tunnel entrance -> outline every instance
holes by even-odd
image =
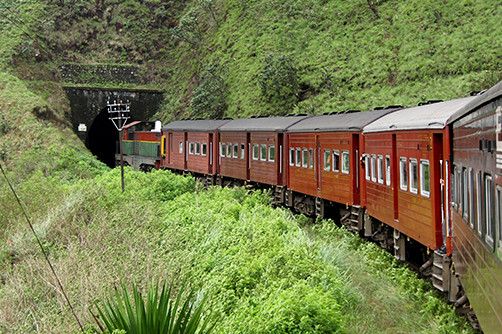
[[[101,161],[111,167],[115,167],[115,156],[118,138],[118,132],[111,120],[108,119],[108,113],[107,108],[104,108],[95,118],[88,132],[86,144],[87,148]]]

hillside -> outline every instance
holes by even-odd
[[[33,31],[44,31],[44,40],[17,49],[17,65],[21,73],[26,73],[26,63],[39,51],[39,62],[55,64],[63,62],[89,63],[126,63],[139,64],[143,67],[146,81],[167,91],[166,103],[159,117],[165,120],[182,117],[236,117],[262,114],[318,113],[396,104],[412,105],[427,99],[446,99],[465,95],[473,91],[487,88],[502,78],[500,54],[502,9],[496,0],[472,1],[411,1],[383,0],[333,1],[207,0],[185,1],[96,1],[80,0],[75,8],[50,0],[25,0],[38,8],[47,19],[34,20]]]

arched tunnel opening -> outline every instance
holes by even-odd
[[[87,136],[87,141],[86,146],[99,160],[111,167],[115,167],[115,155],[117,147],[118,137],[118,132],[111,120],[109,118],[107,108],[104,108],[96,117],[90,127]]]

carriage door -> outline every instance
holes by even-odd
[[[441,224],[442,240],[445,245],[447,235],[449,234],[448,227],[447,213],[448,211],[447,204],[448,206],[447,191],[447,180],[444,178],[447,177],[446,164],[443,155],[443,137],[441,133],[433,134],[433,143],[432,152],[433,156],[431,162],[432,173],[429,173],[430,183],[430,192],[435,192],[438,196],[437,198],[434,193],[431,193],[431,198],[434,212],[435,220],[436,221]],[[434,180],[439,178],[439,189],[434,191]],[[440,227],[436,225],[438,229]]]

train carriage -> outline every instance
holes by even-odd
[[[364,135],[365,185],[365,205],[368,215],[394,228],[395,256],[404,260],[406,256],[405,236],[433,250],[440,249],[451,234],[451,228],[448,223],[448,189],[443,186],[447,183],[449,164],[449,134],[446,128],[446,122],[449,117],[474,98],[473,96],[444,102],[436,102],[400,110],[387,115],[366,126],[363,131]]]
[[[219,157],[220,173],[223,178],[230,179],[237,179],[262,184],[280,186],[285,185],[284,168],[284,131],[289,127],[305,118],[307,116],[286,116],[282,117],[260,117],[245,119],[232,120],[219,128],[220,134],[220,153]]]
[[[324,208],[324,201],[336,202],[345,206],[358,206],[360,202],[359,192],[360,184],[360,164],[359,164],[361,132],[364,126],[394,110],[393,108],[365,112],[337,113],[310,117],[290,127],[287,131],[288,154],[287,159],[288,172],[287,177],[289,205],[298,208],[306,214],[323,214]],[[313,197],[317,203],[311,202]]]
[[[453,251],[453,257],[456,272],[459,276],[470,303],[475,310],[483,330],[487,333],[499,333],[502,328],[502,166],[502,82],[499,83],[454,114],[449,120],[452,131],[453,162],[452,185]]]
[[[218,128],[228,122],[228,120],[183,120],[171,122],[163,128],[162,145],[161,153],[162,157],[161,163],[162,167],[191,172],[196,174],[212,176],[217,173],[218,137]]]

